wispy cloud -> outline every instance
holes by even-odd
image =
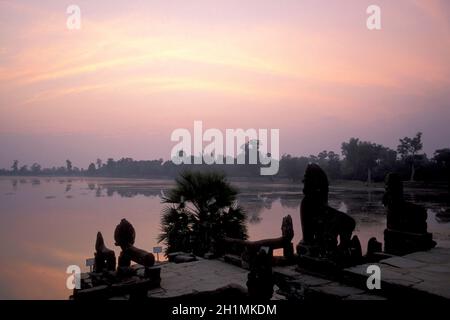
[[[432,130],[431,120],[425,124],[425,117],[435,105],[437,117],[443,119],[442,108],[448,104],[447,89],[450,83],[449,3],[443,0],[383,1],[383,29],[376,33],[365,29],[366,10],[360,1],[349,1],[342,8],[341,1],[284,1],[282,6],[276,2],[243,1],[198,1],[195,5],[181,1],[176,5],[163,1],[132,3],[97,1],[82,1],[82,30],[69,31],[65,24],[65,5],[45,0],[41,2],[0,1],[0,131],[14,134],[37,133],[81,132],[114,134],[126,126],[140,132],[152,125],[152,131],[159,132],[197,117],[217,123],[223,122],[240,126],[253,125],[256,120],[298,132],[302,130],[324,136],[333,129],[320,119],[342,119],[333,125],[345,127],[339,131],[345,139],[350,134],[369,134],[367,129],[372,121],[390,121],[404,131],[411,130],[412,119]],[[377,123],[371,125],[373,136],[381,135],[383,130]],[[132,147],[127,144],[122,146],[125,151]]]

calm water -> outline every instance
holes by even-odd
[[[123,217],[128,219],[135,227],[137,233],[136,246],[149,250],[158,245],[156,238],[159,232],[159,223],[162,206],[160,202],[161,192],[171,187],[172,181],[164,180],[86,179],[74,178],[23,178],[0,177],[0,299],[66,299],[71,293],[65,286],[67,265],[80,265],[85,270],[85,259],[93,256],[96,233],[102,230],[107,246],[119,253],[113,244],[113,230]],[[295,232],[295,245],[301,238],[299,207],[301,199],[301,185],[281,184],[234,183],[241,191],[239,200],[249,213],[248,227],[251,239],[256,239],[280,236],[281,218],[289,213],[293,217]],[[381,203],[382,189],[370,190],[335,185],[330,192],[330,205],[348,213],[356,219],[358,235],[364,247],[370,237],[375,236],[381,241],[385,223],[385,214]],[[436,213],[449,207],[448,195],[430,190],[415,190],[407,192],[410,200],[424,205],[429,210],[428,226],[440,246],[450,246],[450,224],[436,219]]]

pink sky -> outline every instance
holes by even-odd
[[[45,166],[62,165],[69,158],[75,165],[85,167],[98,157],[132,157],[137,159],[168,158],[174,143],[170,141],[170,133],[177,128],[193,128],[193,120],[202,120],[205,128],[279,128],[281,152],[308,155],[326,149],[338,151],[342,142],[354,136],[395,148],[399,138],[423,131],[425,150],[430,156],[436,148],[450,147],[450,3],[444,0],[352,1],[260,1],[197,1],[112,1],[77,1],[0,1],[0,167],[9,167],[15,158],[28,165],[38,162]],[[366,27],[366,8],[373,3],[382,8],[382,31],[369,31]],[[66,8],[73,3],[81,8],[82,30],[68,30]]]

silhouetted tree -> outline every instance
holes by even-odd
[[[96,170],[95,164],[94,163],[90,163],[89,167],[88,168],[88,174],[92,174],[91,175],[95,174]]]
[[[332,151],[327,151],[325,150],[321,152],[316,156],[310,156],[311,162],[316,163],[324,170],[331,179],[335,179],[341,177],[341,165],[339,155]]]
[[[101,169],[102,165],[103,164],[101,159],[99,158],[98,157],[96,161],[97,167],[97,169]]]
[[[72,162],[70,160],[66,160],[66,168],[68,173],[70,174],[72,171]]]
[[[310,158],[304,157],[293,157],[289,155],[284,154],[280,161],[280,174],[288,177],[291,181],[296,182],[301,181],[307,166],[310,161]]]
[[[450,192],[450,148],[447,148],[443,149],[439,149],[435,151],[434,155],[434,159],[436,162],[438,166],[438,168],[442,169],[445,173],[443,174],[446,176],[447,184],[449,192]]]
[[[422,148],[420,131],[414,138],[402,138],[398,147],[399,157],[397,157],[397,152],[381,145],[353,138],[341,145],[343,160],[334,152],[325,150],[316,155],[304,156],[300,157],[284,154],[279,162],[279,171],[276,177],[287,178],[295,182],[301,181],[308,163],[313,162],[320,165],[331,179],[351,179],[371,181],[381,181],[388,171],[398,171],[402,176],[427,182],[441,181],[449,176],[447,158],[449,149],[440,149],[436,151],[433,159],[428,159],[425,154],[418,154]],[[162,159],[152,160],[135,160],[131,158],[122,158],[116,161],[110,157],[105,164],[99,159],[89,165],[88,170],[74,168],[68,159],[65,166],[42,168],[37,164],[33,164],[29,171],[27,166],[19,167],[19,161],[15,159],[10,169],[0,170],[0,175],[67,175],[84,175],[122,177],[162,177],[176,177],[182,172],[188,169],[192,169],[203,172],[209,172],[220,171],[231,177],[260,177],[261,160],[270,155],[265,155],[260,149],[260,144],[258,140],[252,140],[241,146],[240,159],[245,159],[245,165],[229,165],[225,163],[237,163],[238,158],[218,154],[214,157],[222,159],[224,164],[185,164],[177,165],[171,160],[166,161]],[[249,165],[251,150],[256,151],[258,164]],[[186,154],[180,150],[180,155],[193,161],[194,156]]]
[[[14,160],[13,162],[13,166],[12,164],[11,168],[13,172],[13,173],[17,173],[19,169],[18,166],[19,166],[19,162],[18,160]]]
[[[210,250],[214,242],[225,236],[243,239],[247,239],[247,232],[245,223],[246,215],[243,209],[236,202],[237,190],[228,183],[224,174],[213,172],[199,172],[185,171],[177,178],[175,187],[171,189],[162,201],[168,205],[162,211],[161,226],[162,232],[158,240],[167,244],[167,253],[178,251],[192,252],[198,255],[202,255]]]
[[[241,172],[242,176],[255,176],[259,174],[260,166],[260,160],[262,156],[260,153],[260,140],[250,140],[244,144],[240,148],[241,152],[236,159],[239,161],[244,161],[243,172]]]
[[[41,166],[39,164],[35,163],[33,163],[32,167],[31,165],[31,170],[32,174],[36,175],[40,174],[41,170]]]
[[[22,175],[27,175],[29,173],[28,168],[28,166],[26,165],[24,165],[20,167],[19,172]]]
[[[106,168],[107,172],[109,175],[113,175],[115,171],[115,162],[113,158],[108,158],[107,161]]]
[[[400,143],[397,148],[397,151],[400,156],[402,161],[403,161],[411,166],[411,171],[410,180],[414,182],[415,173],[416,169],[415,167],[415,163],[417,159],[418,153],[423,149],[423,144],[421,140],[422,134],[421,132],[418,132],[415,137],[411,138],[407,137],[400,139]]]
[[[342,153],[344,157],[344,165],[348,174],[349,172],[351,177],[359,179],[363,176],[365,171],[367,183],[371,183],[372,179],[372,173],[375,168],[386,164],[386,160],[390,159],[396,152],[381,145],[366,141],[361,141],[356,138],[351,138],[349,141],[342,144]]]

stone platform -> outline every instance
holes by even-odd
[[[448,302],[450,298],[450,248],[435,248],[428,251],[418,252],[400,257],[391,257],[372,264],[380,265],[381,273],[381,290],[368,290],[366,283],[368,278],[367,267],[371,264],[365,264],[342,270],[339,274],[327,275],[299,269],[297,265],[285,266],[278,266],[273,268],[275,284],[273,300],[290,299],[300,301],[306,301],[373,300],[393,300],[416,299]],[[154,300],[167,300],[176,299],[202,301],[206,299],[221,300],[228,298],[240,301],[247,298],[247,282],[248,270],[228,263],[223,260],[210,260],[197,257],[196,261],[181,263],[163,262],[150,269],[160,270],[160,283],[149,282],[144,274],[145,268],[139,265],[133,266],[137,271],[137,276],[132,277],[129,283],[114,284],[107,290],[101,286],[91,286],[96,277],[95,273],[83,274],[82,281],[88,289],[78,297],[89,299],[130,299],[130,294],[120,294],[124,291],[146,291],[145,297]]]
[[[289,299],[307,301],[322,301],[359,300],[385,300],[385,298],[376,294],[375,292],[371,293],[366,290],[337,281],[318,276],[301,273],[296,266],[287,266],[285,267],[275,267],[273,270],[277,285],[281,289],[280,293],[284,294]]]
[[[148,293],[148,297],[152,299],[174,299],[179,298],[186,299],[198,296],[209,296],[223,290],[231,289],[236,294],[241,294],[245,299],[248,270],[233,265],[220,260],[210,260],[200,259],[197,261],[179,264],[169,263],[161,264],[161,288],[152,289]],[[323,299],[336,300],[383,300],[383,297],[368,293],[364,290],[338,282],[315,276],[303,274],[298,271],[296,266],[285,266],[281,267],[274,267],[275,285],[275,292],[272,300],[296,299],[307,300]]]
[[[381,290],[377,290],[381,294],[391,299],[396,299],[417,298],[433,300],[450,300],[450,248],[435,248],[428,251],[418,252],[399,257],[394,257],[380,261],[377,265],[381,268]],[[366,272],[368,264],[346,269],[344,272],[345,278],[359,288],[365,287],[368,276]]]
[[[202,293],[208,293],[216,291],[226,287],[230,287],[234,289],[239,290],[244,293],[246,292],[246,284],[248,271],[233,265],[217,260],[209,260],[198,258],[198,260],[192,262],[176,264],[177,263],[164,263],[160,265],[161,269],[161,287],[148,291],[148,297],[156,299],[167,299],[185,297]]]

